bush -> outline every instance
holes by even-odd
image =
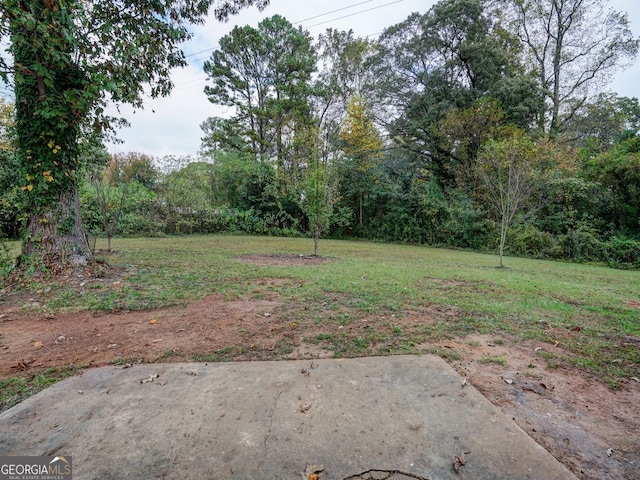
[[[519,225],[511,229],[508,234],[507,245],[507,251],[512,254],[537,258],[551,258],[555,249],[556,240],[550,233],[541,231],[532,225],[529,224],[525,225]]]
[[[615,236],[608,240],[605,245],[608,252],[608,262],[610,266],[617,268],[640,268],[640,241],[628,238]]]

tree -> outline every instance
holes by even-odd
[[[629,234],[636,235],[640,232],[640,137],[634,133],[627,138],[622,140],[609,151],[601,154],[588,162],[586,168],[588,176],[605,187],[613,195],[613,205],[609,212],[603,212],[617,229]]]
[[[0,16],[0,40],[7,45],[13,61],[12,66],[0,57],[0,74],[5,82],[13,81],[16,107],[16,153],[20,167],[21,186],[26,207],[27,229],[23,242],[21,261],[53,270],[86,265],[91,255],[79,214],[78,185],[81,141],[89,132],[103,135],[116,125],[125,123],[104,114],[107,103],[125,103],[142,108],[146,84],[152,97],[167,95],[173,86],[169,75],[171,68],[185,65],[186,61],[179,45],[190,36],[187,25],[203,21],[211,0],[97,0],[90,2],[75,0],[3,0]],[[266,0],[224,1],[218,14],[224,16],[237,7],[253,4],[265,5]]]
[[[531,214],[537,206],[535,202],[538,185],[536,178],[534,163],[536,159],[534,144],[522,133],[516,133],[512,137],[498,141],[490,140],[483,147],[477,159],[477,171],[484,187],[484,196],[487,202],[497,215],[499,223],[499,266],[503,268],[503,256],[508,232],[518,213]]]
[[[117,183],[117,168],[112,159],[110,163],[106,168],[97,166],[89,172],[89,181],[93,189],[94,198],[100,218],[101,228],[107,238],[107,251],[111,253],[111,241],[113,237],[117,232],[120,226],[120,220],[123,213],[128,193],[128,183]]]
[[[608,0],[499,0],[499,4],[506,6],[506,12],[512,20],[513,29],[528,49],[527,56],[534,66],[536,75],[544,97],[541,101],[538,123],[540,130],[554,137],[563,130],[565,123],[571,118],[587,99],[590,93],[596,90],[610,78],[615,70],[634,58],[638,52],[639,40],[634,38],[629,28],[629,22],[626,14],[607,9]]]
[[[334,218],[334,207],[339,199],[336,179],[333,170],[328,162],[322,160],[318,143],[320,139],[316,128],[312,128],[308,131],[307,138],[311,152],[306,170],[300,198],[301,207],[308,219],[310,233],[314,241],[314,255],[317,256],[320,236],[329,228]]]
[[[608,150],[627,135],[640,131],[640,104],[637,98],[620,97],[613,93],[607,92],[598,95],[594,98],[584,103],[564,125],[563,141],[581,148],[585,157],[593,156]]]
[[[352,97],[347,108],[347,115],[340,132],[340,138],[343,143],[342,149],[353,163],[355,168],[353,172],[356,176],[356,186],[358,201],[357,213],[359,226],[363,227],[363,199],[369,179],[370,172],[377,164],[381,156],[383,144],[379,134],[368,112],[363,98],[357,95]]]
[[[13,103],[7,103],[4,99],[0,99],[0,193],[0,239],[5,238],[17,238],[19,234],[20,218],[22,214],[22,208],[20,204],[18,190],[16,186],[21,180],[18,173],[18,164],[15,152],[15,111]]]
[[[527,128],[535,116],[539,95],[534,80],[519,63],[519,40],[507,32],[497,20],[493,20],[485,8],[485,2],[478,0],[442,0],[423,15],[415,13],[401,23],[385,30],[379,39],[379,53],[374,62],[378,80],[375,86],[379,102],[390,106],[385,122],[396,145],[423,166],[427,166],[443,184],[452,183],[454,170],[450,164],[461,163],[451,148],[443,148],[439,128],[440,121],[452,110],[466,110],[478,102],[493,99],[504,112],[504,121]]]
[[[212,103],[235,108],[234,116],[229,119],[210,119],[203,125],[206,135],[203,141],[207,147],[211,146],[230,151],[249,152],[264,160],[275,158],[279,171],[290,168],[288,150],[297,127],[309,122],[310,116],[309,100],[311,75],[315,69],[316,56],[308,33],[296,28],[283,17],[276,15],[263,21],[255,28],[250,26],[236,27],[227,35],[220,40],[220,47],[203,66],[212,84],[205,87],[205,92]]]

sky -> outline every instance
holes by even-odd
[[[235,25],[248,25],[257,26],[262,19],[278,14],[283,16],[296,26],[301,26],[316,38],[328,28],[343,30],[352,29],[357,36],[374,38],[387,27],[401,22],[413,12],[425,13],[437,1],[431,0],[328,0],[317,1],[297,0],[271,0],[271,5],[261,12],[252,7],[231,18],[227,23],[220,23],[211,16],[204,25],[193,27],[194,37],[182,47],[190,64],[186,68],[174,70],[171,76],[175,86],[170,97],[146,100],[144,109],[135,111],[125,106],[120,108],[120,114],[130,122],[131,127],[120,130],[117,134],[122,143],[107,143],[108,152],[139,152],[158,158],[169,156],[196,156],[200,148],[202,132],[199,125],[210,116],[224,116],[229,113],[227,109],[210,103],[203,91],[207,81],[201,66],[217,46],[220,38],[230,32]],[[609,89],[622,96],[640,98],[640,57],[634,64],[614,76]],[[640,0],[611,0],[610,5],[614,10],[627,12],[635,38],[640,37]]]

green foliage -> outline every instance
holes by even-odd
[[[154,1],[97,0],[90,2],[67,0],[45,2],[33,0],[8,0],[3,2],[0,18],[0,40],[7,46],[12,61],[9,69],[4,56],[0,56],[0,78],[9,84],[9,74],[14,88],[16,111],[15,123],[19,186],[23,196],[29,234],[25,236],[24,256],[38,255],[59,267],[64,263],[85,264],[90,256],[78,210],[77,193],[79,174],[82,167],[81,147],[83,139],[100,139],[115,127],[127,123],[107,115],[107,105],[124,103],[142,108],[144,96],[157,97],[167,95],[173,86],[169,71],[187,63],[179,46],[191,36],[188,25],[202,22],[211,4],[210,0]],[[218,14],[229,14],[229,8],[257,3],[264,6],[266,1],[241,0],[224,2]],[[58,230],[56,219],[69,217],[75,220],[71,231]],[[38,246],[32,242],[39,237],[50,240]]]
[[[15,259],[10,249],[0,235],[0,287],[4,287],[5,282],[15,267]]]
[[[65,378],[75,374],[80,369],[77,367],[60,367],[58,368],[50,368],[41,373],[31,376],[31,378],[26,378],[18,376],[10,377],[0,380],[0,412],[12,407],[25,399]]]
[[[640,137],[635,135],[620,142],[609,151],[598,156],[588,162],[587,171],[590,178],[600,183],[612,196],[612,208],[607,212],[602,212],[605,217],[615,224],[616,228],[624,232],[637,232],[640,225]]]
[[[205,132],[204,147],[211,153],[219,149],[256,154],[262,162],[276,157],[278,169],[292,168],[286,162],[292,146],[285,138],[294,136],[298,126],[308,124],[310,115],[309,101],[311,74],[315,70],[316,56],[309,34],[295,27],[283,17],[276,15],[261,21],[257,28],[249,26],[234,28],[231,33],[220,39],[220,48],[213,52],[210,60],[205,62],[204,69],[213,84],[205,86],[205,92],[212,103],[236,108],[236,115],[229,119],[212,118],[202,125]]]
[[[316,129],[311,129],[307,137],[310,144],[311,155],[304,176],[300,198],[300,206],[307,217],[310,233],[314,241],[314,254],[318,255],[318,244],[320,236],[325,232],[336,219],[334,215],[334,207],[338,200],[337,180],[334,170],[330,165],[319,158],[318,133]]]

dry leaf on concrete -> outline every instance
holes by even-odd
[[[319,480],[319,473],[325,470],[323,465],[311,465],[306,468],[305,472],[301,473],[302,480]]]
[[[144,384],[153,382],[155,378],[157,378],[160,376],[157,374],[151,374],[148,378],[144,379],[140,379],[140,383]]]
[[[466,464],[466,460],[465,455],[470,453],[470,451],[465,451],[467,452],[462,452],[460,455],[455,457],[452,463],[454,469],[456,473],[459,473],[459,469],[460,467],[465,465]]]

